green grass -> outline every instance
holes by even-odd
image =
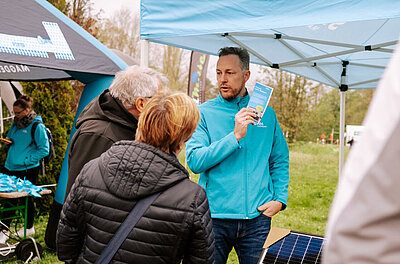
[[[330,207],[336,187],[338,179],[338,145],[326,145],[308,144],[299,142],[289,146],[290,150],[290,178],[288,204],[287,209],[281,212],[273,218],[272,226],[290,229],[296,231],[324,235]],[[47,216],[41,216],[36,221],[35,225],[36,233],[34,237],[44,248],[44,253],[41,260],[37,263],[63,263],[58,260],[54,251],[47,249],[44,242],[44,236],[47,223]],[[238,260],[235,251],[231,251],[227,264],[237,264]],[[185,167],[185,155],[182,151],[178,158]],[[198,176],[189,171],[193,181],[198,182]],[[15,263],[15,261],[5,261],[4,263]]]
[[[273,218],[272,226],[286,228],[297,231],[310,233],[324,235],[325,229],[330,207],[334,194],[338,180],[338,147],[334,145],[297,144],[290,147],[290,178],[288,202],[287,209],[281,212]]]

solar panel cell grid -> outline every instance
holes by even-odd
[[[266,251],[265,255],[261,263],[268,264],[274,263],[279,264],[283,263],[290,264],[316,264],[321,262],[321,253],[323,242],[323,238],[315,236],[295,233],[292,233],[287,236],[269,247]]]

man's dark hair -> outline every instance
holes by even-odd
[[[224,47],[219,50],[218,55],[220,57],[228,55],[236,55],[239,57],[242,70],[245,71],[245,70],[249,70],[249,65],[250,59],[249,54],[246,49],[245,49],[238,47]]]

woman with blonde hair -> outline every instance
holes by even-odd
[[[179,162],[177,155],[194,132],[200,119],[200,113],[194,101],[184,93],[163,93],[152,97],[146,104],[139,118],[135,141],[119,141],[98,158],[91,161],[84,166],[64,204],[57,235],[58,258],[69,263],[94,263],[132,209],[140,199],[161,191],[160,196],[153,202],[131,231],[114,256],[111,262],[126,263],[182,263],[214,263],[214,237],[208,202],[205,192],[199,185],[190,181],[188,172]]]

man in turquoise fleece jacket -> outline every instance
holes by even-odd
[[[218,97],[200,105],[201,120],[195,132],[186,145],[187,160],[190,168],[194,173],[200,173],[199,183],[206,191],[209,201],[211,211],[216,242],[216,264],[225,263],[233,246],[236,250],[240,263],[257,263],[262,251],[262,247],[270,230],[271,218],[281,210],[285,209],[287,202],[289,178],[289,151],[283,134],[276,117],[274,110],[268,106],[259,124],[255,124],[254,119],[257,115],[250,109],[246,108],[250,98],[245,85],[250,76],[249,65],[249,55],[247,51],[233,46],[220,49],[216,72],[220,95]]]

